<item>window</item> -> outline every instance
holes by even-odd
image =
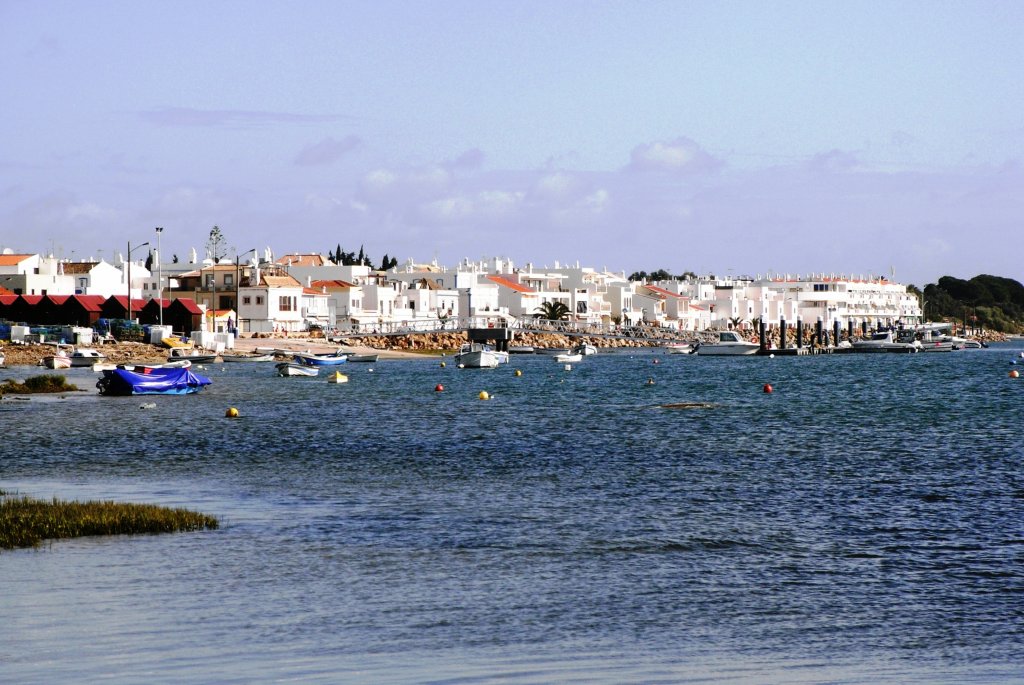
[[[256,304],[259,305],[263,305],[264,303],[264,298],[261,296],[256,296]]]
[[[234,283],[233,274],[225,274],[223,278],[223,284],[226,286],[233,286]]]
[[[283,312],[284,311],[293,311],[293,298],[289,296],[279,296],[279,310]]]
[[[576,314],[587,314],[587,301],[577,301],[576,306]]]
[[[205,276],[206,282],[206,288],[212,288],[214,284],[214,275],[212,274],[208,274]]]
[[[243,296],[242,301],[244,305],[250,305],[251,303],[251,297],[249,296]]]

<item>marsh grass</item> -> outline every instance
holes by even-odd
[[[51,501],[39,500],[26,497],[0,496],[0,549],[37,546],[42,540],[101,535],[143,534],[215,529],[219,526],[216,518],[180,508],[174,509],[152,505],[93,501],[83,502],[62,501],[55,498]]]
[[[34,376],[27,378],[21,383],[11,380],[7,380],[0,384],[0,396],[6,393],[13,394],[56,393],[78,391],[79,389],[76,385],[68,383],[65,376],[58,374],[46,374],[39,376]]]

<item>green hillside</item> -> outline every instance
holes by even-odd
[[[964,324],[966,328],[980,328],[1009,333],[1018,333],[1024,330],[1024,285],[1012,279],[989,275],[978,275],[968,280],[964,280],[949,276],[940,277],[938,283],[926,285],[923,292],[925,318],[929,321],[955,320]]]

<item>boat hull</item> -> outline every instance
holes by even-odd
[[[193,373],[187,368],[157,368],[145,369],[143,373],[117,368],[112,370],[104,370],[103,375],[97,383],[97,387],[102,395],[148,395],[152,394],[173,395],[193,394],[211,383],[209,378]]]
[[[310,377],[318,375],[319,371],[318,367],[301,365],[289,362],[284,362],[276,365],[277,373],[281,377],[302,376]]]
[[[500,356],[491,351],[480,350],[460,353],[455,356],[455,361],[457,365],[465,368],[496,368],[501,362]]]
[[[323,356],[308,354],[298,354],[293,354],[293,358],[295,362],[306,366],[319,367],[326,367],[339,365],[348,361],[348,355],[341,355]]]
[[[696,349],[696,354],[700,356],[746,356],[758,354],[759,346],[755,344],[748,345],[744,344],[726,344],[713,343],[709,344],[702,344]]]

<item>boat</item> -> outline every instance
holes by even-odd
[[[985,342],[973,339],[965,339],[961,347],[963,349],[981,349],[989,347]]]
[[[72,367],[71,359],[65,346],[58,345],[56,351],[53,355],[49,355],[45,356],[39,361],[39,365],[49,369],[66,369]]]
[[[223,362],[269,362],[274,360],[274,355],[269,353],[264,354],[222,354],[220,355]]]
[[[370,354],[348,354],[348,362],[353,363],[374,363],[378,361],[379,354],[375,353]]]
[[[339,350],[333,353],[321,354],[317,354],[309,352],[292,352],[293,360],[298,363],[307,366],[334,366],[348,361],[348,355]]]
[[[128,395],[161,394],[179,395],[195,393],[211,383],[209,378],[194,373],[188,368],[154,368],[142,373],[120,368],[105,370],[96,385],[102,395]]]
[[[760,348],[759,344],[745,340],[735,331],[718,331],[718,341],[709,343],[700,343],[696,349],[696,354],[700,356],[727,356],[750,355],[756,354]]]
[[[2,350],[0,350],[0,367],[4,366],[6,358]]]
[[[509,346],[508,351],[511,354],[535,354],[535,347],[528,345],[524,345],[522,346]]]
[[[588,343],[580,343],[572,348],[572,352],[583,356],[587,356],[597,354],[597,347]]]
[[[172,347],[167,359],[168,363],[186,359],[195,364],[213,363],[217,361],[218,354],[214,353],[202,353],[191,347]]]
[[[161,364],[148,364],[144,363],[136,364],[116,364],[118,365],[97,364],[93,368],[98,371],[103,371],[109,368],[117,368],[144,374],[150,373],[154,370],[191,368],[191,362],[187,358]]]
[[[852,341],[852,347],[853,351],[859,353],[913,353],[919,351],[920,344],[916,341],[912,342],[901,342],[894,340],[892,331],[880,331],[871,335],[869,338]]]
[[[319,372],[319,368],[314,366],[310,366],[289,362],[281,362],[276,365],[277,375],[282,377],[297,376],[317,376]]]
[[[556,362],[565,363],[573,363],[582,361],[584,354],[569,352],[567,353],[555,355],[553,358]]]
[[[461,346],[460,350],[454,357],[455,362],[458,366],[468,368],[495,368],[502,363],[507,363],[509,354],[495,351],[490,346],[478,343],[466,343]]]
[[[535,347],[533,351],[537,354],[546,355],[557,355],[566,354],[570,352],[570,348],[560,347],[562,348],[548,347]]]
[[[670,343],[665,346],[665,348],[669,354],[691,354],[694,350],[693,346],[688,343]]]
[[[86,348],[76,348],[69,356],[71,367],[79,368],[86,367],[92,367],[97,363],[106,361],[106,356],[94,349]]]
[[[347,383],[349,379],[347,375],[343,374],[339,371],[335,371],[335,373],[328,378],[327,382],[335,384]]]

